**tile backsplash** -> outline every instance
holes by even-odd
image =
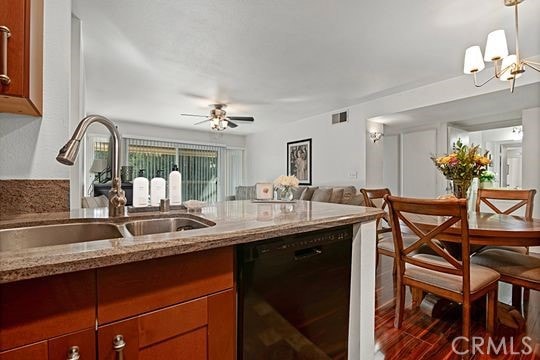
[[[12,180],[0,180],[0,217],[11,215],[34,213],[53,212],[69,211],[69,193],[70,189],[69,180],[54,180],[46,179],[42,180],[30,179],[16,179]]]

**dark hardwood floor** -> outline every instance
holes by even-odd
[[[420,310],[412,310],[410,292],[407,290],[406,309],[403,325],[399,330],[394,328],[394,300],[395,288],[392,273],[392,258],[381,256],[376,277],[376,306],[375,329],[376,341],[381,359],[412,359],[417,360],[460,359],[460,356],[452,351],[452,340],[461,335],[461,316],[459,307],[451,306],[437,310],[435,318],[430,317]],[[540,292],[530,291],[529,301],[525,304],[526,310],[525,319],[521,318],[516,311],[510,307],[502,305],[500,320],[497,326],[497,332],[492,341],[493,346],[488,346],[490,338],[485,332],[484,321],[484,310],[482,302],[475,304],[475,310],[473,314],[472,337],[478,337],[477,344],[484,343],[472,358],[476,360],[485,359],[518,359],[523,360],[540,359]],[[503,295],[499,294],[499,301],[510,303],[510,287],[502,286]]]

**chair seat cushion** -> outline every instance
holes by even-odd
[[[458,275],[448,274],[407,263],[404,276],[408,278],[457,293],[463,293],[462,277]],[[470,269],[470,292],[474,293],[497,281],[500,277],[499,273],[487,267],[471,264]],[[430,263],[449,268],[454,268],[448,262],[439,256],[426,254],[419,254],[412,257]]]
[[[521,254],[526,255],[528,252],[528,248],[524,246],[487,246],[481,249],[479,253],[480,253],[487,250],[493,249],[497,249],[515,252]]]
[[[380,239],[377,243],[378,248],[392,252],[394,252],[394,246],[393,237],[391,232],[390,232],[380,235]],[[413,235],[403,234],[402,237],[404,245],[404,247],[407,247],[411,245],[416,241],[418,240],[418,237]]]
[[[491,268],[497,271],[502,275],[537,283],[540,285],[540,258],[533,256],[520,254],[515,252],[499,249],[488,249],[490,250],[485,250],[471,258],[472,263]]]

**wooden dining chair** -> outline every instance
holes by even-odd
[[[470,264],[469,231],[466,199],[437,200],[405,198],[385,195],[385,199],[388,205],[396,252],[396,259],[398,271],[397,276],[398,282],[396,300],[396,311],[394,327],[398,328],[402,327],[406,286],[443,297],[455,302],[462,304],[462,336],[470,340],[471,329],[470,322],[471,303],[480,298],[487,295],[486,326],[488,332],[492,334],[495,328],[497,295],[499,274],[490,268]],[[461,260],[457,259],[445,250],[435,238],[440,237],[444,231],[454,225],[459,226],[461,230]],[[441,219],[439,225],[425,232],[417,226],[407,217],[411,214],[416,214],[436,216]],[[408,247],[404,244],[401,232],[401,222],[418,236],[418,240]],[[415,254],[415,250],[422,245],[429,246],[438,256],[427,254]],[[462,345],[464,349],[470,349],[470,341],[464,341]]]
[[[500,214],[510,215],[525,206],[525,219],[532,219],[534,201],[534,197],[536,193],[535,189],[526,190],[489,189],[479,189],[477,194],[475,211],[480,212],[481,210],[481,204],[484,204],[496,213]],[[495,248],[513,251],[522,254],[528,254],[528,248],[523,246],[513,246],[497,247],[492,246],[484,248],[484,250]],[[515,201],[516,203],[504,210],[492,203],[492,200],[500,200]]]
[[[476,211],[480,212],[480,206],[483,202],[486,205],[496,213],[501,214],[510,215],[519,209],[525,206],[525,217],[531,219],[533,214],[534,197],[536,193],[536,189],[526,190],[518,190],[514,189],[510,190],[504,189],[478,189],[478,193],[476,201]],[[491,202],[491,200],[514,200],[519,202],[505,210],[502,210]]]
[[[508,283],[512,285],[512,305],[521,312],[525,313],[522,304],[522,289],[525,289],[523,297],[528,298],[528,290],[532,289],[540,292],[540,258],[534,256],[522,254],[502,249],[491,248],[483,251],[475,255],[471,258],[471,263],[491,268],[500,273],[500,281]]]
[[[377,236],[377,253],[376,266],[378,266],[379,260],[379,255],[389,256],[390,257],[395,258],[394,240],[393,241],[392,230],[387,210],[387,205],[384,197],[392,194],[388,188],[364,189],[363,187],[360,191],[364,198],[365,206],[378,208],[386,212],[384,215],[376,220]],[[415,235],[407,234],[402,237],[404,242],[407,244],[411,244],[418,239]],[[393,273],[396,273],[396,264],[394,260]]]
[[[522,255],[526,255],[530,252],[527,246],[486,246],[474,256],[483,254],[482,258],[476,259],[475,263],[484,264],[496,270],[504,271],[501,275],[505,282],[512,284],[512,305],[522,311],[522,293],[525,292],[525,297],[529,296],[527,289],[531,288],[531,284],[526,279],[524,288],[520,284],[520,273],[523,273],[523,268],[517,269],[507,262],[519,261],[519,258],[507,253],[506,251],[514,252]],[[535,189],[526,190],[510,189],[479,189],[476,201],[476,211],[479,212],[483,203],[496,213],[508,215],[514,214],[518,210],[524,207],[524,217],[532,220],[534,203],[534,198],[536,193]],[[492,203],[493,200],[500,200],[515,201],[513,205],[504,210]],[[528,256],[520,259],[531,266]],[[501,253],[500,251],[491,252],[491,250],[505,250]],[[510,269],[508,274],[505,269]]]

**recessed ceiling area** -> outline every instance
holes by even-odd
[[[207,114],[211,103],[227,103],[229,115],[255,116],[255,123],[243,125],[230,133],[245,134],[270,129],[275,126],[445,79],[462,75],[464,50],[475,43],[484,46],[486,37],[490,31],[501,28],[506,30],[510,51],[513,47],[513,10],[504,6],[502,0],[457,0],[446,2],[423,0],[411,1],[299,0],[295,1],[275,0],[230,1],[216,0],[115,0],[73,0],[74,14],[81,19],[86,88],[85,106],[88,113],[100,113],[113,119],[192,129],[208,130],[205,126],[194,126],[194,118],[180,117],[181,113]],[[540,26],[537,20],[540,9],[540,1],[527,0],[521,5],[520,20],[521,52],[526,56],[540,54]]]
[[[383,115],[369,120],[385,124],[392,132],[392,127],[396,130],[425,124],[447,122],[468,131],[478,131],[487,128],[510,126],[521,123],[521,110],[529,108],[540,107],[540,82],[515,88],[515,93],[511,94],[508,90],[504,90],[435,105],[415,109],[398,113]]]

